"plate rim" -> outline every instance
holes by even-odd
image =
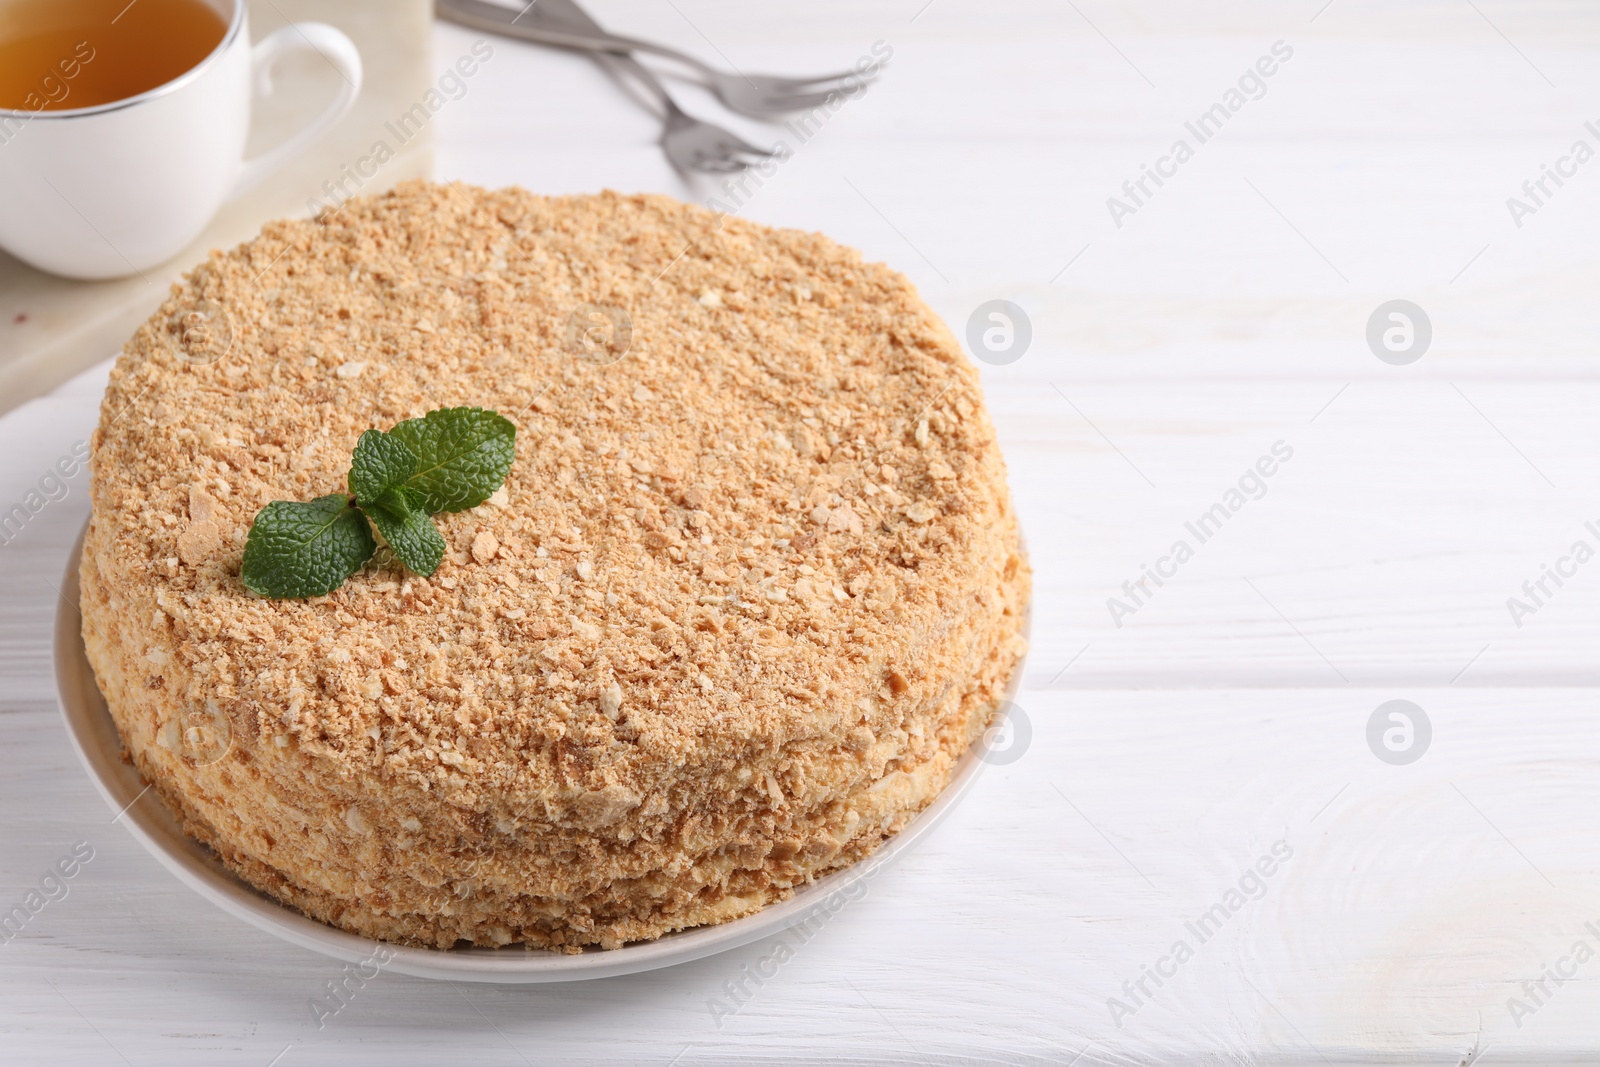
[[[530,948],[427,948],[366,938],[310,917],[266,895],[230,872],[210,848],[188,835],[164,803],[140,804],[153,785],[141,785],[140,771],[121,760],[123,741],[99,690],[81,635],[79,564],[91,518],[86,521],[70,551],[54,618],[52,656],[58,704],[72,746],[99,794],[135,839],[185,886],[236,919],[301,948],[348,963],[365,963],[383,949],[391,956],[382,966],[400,973],[433,980],[523,984],[589,980],[644,972],[704,958],[782,933],[813,918],[856,884],[870,879],[929,834],[968,793],[986,762],[975,743],[959,758],[948,786],[898,832],[862,859],[796,889],[790,897],[730,922],[692,928],[610,950],[589,949],[575,955]],[[1015,704],[1027,656],[1016,662],[1002,697],[1002,709]]]

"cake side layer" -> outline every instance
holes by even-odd
[[[755,797],[731,792],[719,804],[704,794],[685,804],[669,834],[651,841],[517,819],[468,835],[454,819],[434,820],[418,798],[320,776],[314,761],[291,751],[236,752],[213,764],[205,747],[182,738],[183,723],[157,691],[132,687],[121,634],[94,559],[86,553],[83,578],[85,612],[98,623],[87,635],[89,652],[137,765],[182,816],[188,831],[212,846],[243,877],[288,903],[368,936],[448,946],[461,939],[493,944],[525,940],[550,947],[619,943],[696,925],[708,914],[742,914],[869,852],[942,791],[954,762],[987,723],[1015,662],[1021,591],[1014,573],[1009,586],[1016,599],[983,629],[963,628],[924,652],[933,673],[973,679],[969,689],[911,707],[896,727],[879,727],[866,758],[827,761],[836,781],[815,774],[796,795],[783,795],[777,777],[791,783],[796,762],[816,764],[815,753],[782,752],[747,764],[751,776],[772,779]],[[452,857],[461,862],[418,864],[416,857]],[[849,752],[850,740],[834,740],[834,752]],[[525,810],[534,802],[507,797]]]

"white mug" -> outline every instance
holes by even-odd
[[[0,247],[41,270],[73,278],[102,279],[139,273],[172,257],[196,239],[223,203],[260,182],[345,114],[359,92],[363,69],[357,48],[344,33],[321,23],[298,23],[280,29],[252,48],[246,23],[245,0],[206,0],[229,27],[222,40],[200,63],[172,81],[134,96],[97,106],[66,110],[0,110]],[[249,160],[242,159],[250,124],[252,92],[270,93],[270,70],[278,55],[295,50],[317,50],[340,72],[344,83],[335,99],[305,127],[279,145]]]

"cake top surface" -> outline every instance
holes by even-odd
[[[117,605],[151,641],[152,675],[164,654],[183,659],[191,701],[217,700],[252,744],[297,747],[357,772],[413,776],[468,805],[483,788],[634,785],[687,759],[727,758],[854,718],[865,701],[894,698],[927,672],[917,656],[983,578],[974,571],[1008,526],[1003,471],[972,366],[904,278],[818,235],[762,227],[657,196],[544,196],[412,182],[312,221],[285,221],[195,269],[129,343],[113,371],[94,447],[94,515]],[[516,459],[502,492],[476,509],[437,517],[448,551],[432,578],[413,576],[384,551],[333,594],[308,600],[264,600],[243,588],[238,567],[252,518],[265,503],[340,492],[358,435],[449,405],[493,408],[517,425]]]

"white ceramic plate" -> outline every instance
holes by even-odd
[[[68,732],[90,776],[122,824],[182,882],[231,915],[298,946],[353,964],[367,960],[380,944],[310,918],[267,897],[231,873],[210,849],[187,835],[159,798],[148,794],[136,769],[122,762],[123,742],[100,694],[83,645],[78,604],[78,564],[83,540],[80,534],[63,580],[54,634],[54,659],[61,706]],[[523,947],[444,950],[387,945],[394,958],[386,966],[402,973],[431,979],[505,983],[562,982],[630,974],[682,963],[748,944],[839,908],[853,884],[871,877],[926,835],[953,809],[974,781],[985,761],[976,745],[959,762],[949,788],[869,858],[797,890],[791,898],[733,922],[688,930],[610,951],[594,949],[573,955]],[[1005,698],[1013,700],[1023,672],[1019,662]],[[1008,762],[999,754],[988,762]]]

